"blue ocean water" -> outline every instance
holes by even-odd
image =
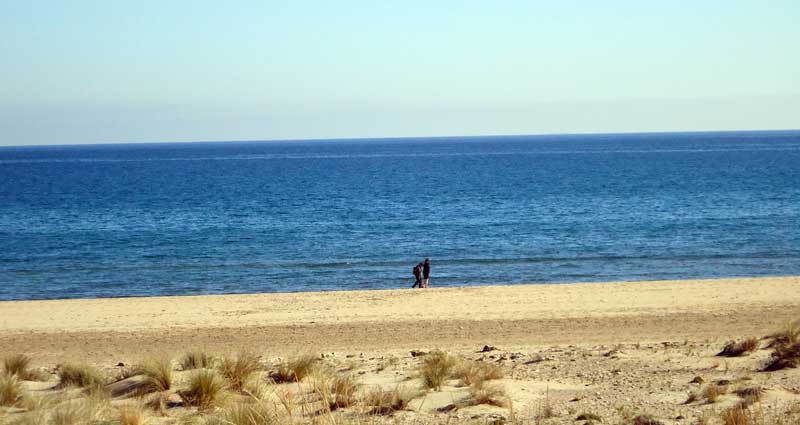
[[[698,278],[737,276],[800,275],[800,131],[766,132],[539,136],[287,142],[248,142],[0,148],[0,300],[323,290],[411,287],[413,265],[427,256],[432,260],[432,286]]]

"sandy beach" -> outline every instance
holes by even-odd
[[[577,412],[590,410],[623,424],[634,411],[649,411],[661,419],[661,423],[684,423],[734,406],[739,397],[727,392],[718,402],[686,403],[687,394],[702,390],[691,378],[737,386],[759,385],[767,390],[762,410],[773,417],[788,415],[800,406],[800,376],[795,368],[761,374],[770,357],[767,341],[757,344],[757,350],[739,358],[718,357],[726,341],[767,337],[800,317],[800,277],[778,277],[705,280],[529,285],[304,293],[0,302],[0,358],[23,352],[33,359],[33,364],[56,379],[56,365],[66,361],[89,363],[113,375],[120,364],[131,365],[156,356],[175,358],[192,349],[222,355],[245,352],[256,353],[266,371],[273,370],[286,358],[311,354],[332,369],[358,371],[360,385],[383,387],[416,381],[420,360],[409,352],[440,349],[467,361],[495,363],[505,371],[501,381],[516,413],[532,419],[541,414],[542,400],[548,400],[548,423],[572,423]],[[434,424],[448,418],[483,423],[492,418],[509,415],[507,406],[448,407],[469,395],[464,386],[452,381],[441,391],[432,391],[393,418]],[[184,407],[154,417],[151,423],[173,423],[189,413]]]
[[[535,346],[566,344],[657,342],[671,340],[721,340],[743,335],[766,333],[800,316],[800,277],[778,277],[774,278],[500,286],[300,293],[0,302],[0,356],[22,350],[44,359],[80,357],[104,363],[148,352],[176,352],[191,346],[217,351],[245,347],[278,355],[311,350],[315,352],[433,348],[466,348],[478,345]]]

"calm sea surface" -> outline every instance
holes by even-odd
[[[772,132],[457,138],[292,142],[253,142],[0,148],[0,300],[25,299],[293,291],[411,287],[413,265],[427,256],[432,260],[432,286],[698,278],[737,276],[800,275],[800,132]]]

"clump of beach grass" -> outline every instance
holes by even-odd
[[[221,406],[224,402],[226,398],[226,380],[215,371],[207,369],[201,369],[194,372],[188,379],[186,388],[178,393],[186,405],[197,407],[202,410]]]
[[[179,361],[179,365],[183,371],[187,371],[197,369],[209,369],[215,367],[216,363],[216,358],[203,351],[191,351],[184,354]]]
[[[234,356],[227,356],[223,357],[220,363],[219,368],[220,373],[228,382],[231,389],[237,391],[241,391],[245,386],[246,382],[250,379],[253,374],[262,368],[257,356],[249,353],[239,353]]]
[[[788,323],[779,331],[767,336],[766,339],[771,340],[767,347],[768,348],[772,348],[778,345],[791,345],[800,342],[800,320]]]
[[[492,363],[468,360],[464,360],[457,363],[453,368],[452,377],[461,381],[461,383],[467,386],[480,383],[484,381],[499,379],[503,378],[504,374],[501,368],[497,365]]]
[[[424,357],[422,363],[418,369],[418,373],[422,380],[423,384],[426,388],[433,389],[440,392],[442,386],[451,374],[452,370],[458,360],[449,354],[439,350],[435,350]]]
[[[747,338],[741,341],[730,341],[726,343],[721,352],[717,354],[718,356],[731,357],[737,357],[756,351],[759,346],[758,338]]]
[[[511,403],[503,387],[496,384],[489,384],[481,383],[470,386],[468,397],[458,403],[457,406],[462,407],[482,405],[489,405],[499,407],[510,407]],[[552,415],[551,411],[548,415]]]
[[[278,369],[271,375],[274,380],[279,383],[286,382],[300,382],[307,376],[311,375],[316,367],[316,357],[309,355],[304,355],[285,361],[279,365]]]
[[[0,406],[14,406],[22,398],[23,390],[18,378],[16,374],[0,374]]]
[[[154,392],[161,392],[169,390],[172,386],[173,376],[173,371],[171,359],[167,358],[155,358],[133,368],[133,374],[144,376],[145,380],[140,389],[140,394],[144,394]]]
[[[577,421],[598,422],[602,422],[602,418],[598,415],[593,413],[587,412],[585,412],[580,414],[574,419]]]
[[[91,366],[82,364],[68,364],[61,365],[58,369],[57,374],[60,388],[71,386],[83,388],[102,387],[106,382],[105,377],[95,368]]]
[[[755,425],[757,421],[755,416],[746,406],[738,405],[723,411],[720,415],[720,419],[723,425]]]
[[[770,361],[764,369],[766,371],[775,371],[788,368],[796,368],[800,363],[800,342],[796,342],[791,344],[778,344],[774,346]]]
[[[750,387],[740,388],[733,392],[742,399],[742,405],[747,406],[759,401],[763,397],[764,391],[763,387],[757,386]]]
[[[341,408],[345,408],[355,404],[357,400],[356,396],[359,386],[351,374],[339,374],[332,376],[322,373],[318,373],[314,378],[313,388],[328,410],[332,411]]]
[[[401,410],[405,410],[413,399],[421,396],[424,393],[418,389],[412,387],[399,385],[392,390],[384,390],[380,388],[376,388],[366,394],[363,400],[364,405],[368,408],[369,413],[379,415],[387,415]]]
[[[204,425],[263,425],[284,424],[289,422],[283,417],[271,406],[262,402],[257,402],[253,403],[237,403],[226,409],[218,415],[205,420]]]
[[[632,423],[634,425],[663,425],[663,422],[659,421],[653,416],[649,414],[641,414],[633,418]]]
[[[119,407],[117,413],[117,420],[120,425],[146,425],[146,419],[145,412],[141,405],[137,404],[128,404]]]
[[[3,359],[3,370],[5,374],[17,376],[20,380],[33,381],[43,380],[42,374],[37,371],[31,370],[29,369],[31,358],[24,354],[14,354]]]
[[[715,384],[711,384],[705,388],[702,394],[704,399],[709,403],[715,403],[718,401],[719,397],[727,393],[727,387],[725,386]]]
[[[87,397],[68,401],[60,404],[54,407],[50,415],[49,425],[94,425],[101,421],[110,408],[109,400],[98,394]]]

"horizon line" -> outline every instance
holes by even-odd
[[[359,137],[307,138],[263,139],[207,140],[173,141],[166,140],[158,141],[99,142],[95,143],[35,144],[27,145],[0,145],[0,149],[7,148],[16,148],[102,146],[189,144],[253,143],[289,143],[312,142],[372,141],[385,141],[423,139],[452,139],[459,138],[470,139],[494,137],[508,138],[517,137],[589,136],[642,135],[677,134],[702,134],[743,133],[800,132],[800,128],[786,128],[784,129],[758,129],[736,130],[700,130],[678,131],[636,131],[602,132],[547,133],[522,134],[504,133],[471,135],[427,136],[395,136]]]

